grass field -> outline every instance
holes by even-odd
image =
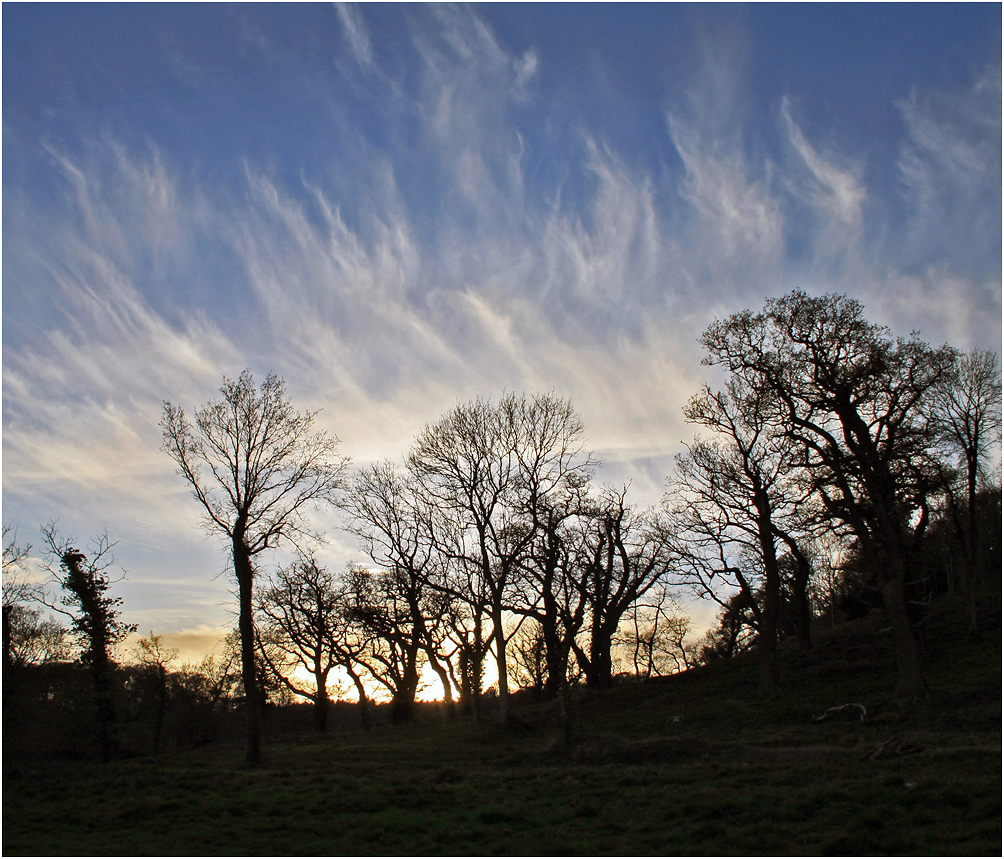
[[[876,617],[820,636],[811,654],[784,649],[782,693],[775,700],[762,701],[753,694],[754,665],[747,658],[646,684],[621,685],[605,693],[574,695],[577,741],[568,751],[554,752],[546,707],[527,705],[517,711],[531,727],[502,732],[495,726],[426,717],[418,724],[271,743],[261,769],[243,769],[241,749],[213,749],[98,764],[21,765],[4,773],[3,855],[416,855],[918,854],[1001,855],[1001,663],[999,606],[985,616],[987,630],[980,647],[971,646],[957,625],[956,605],[940,604],[925,627],[930,698],[906,714],[887,704],[894,680],[890,642]],[[812,722],[812,716],[849,701],[864,704],[869,717]],[[871,751],[893,739],[904,755],[869,760]]]

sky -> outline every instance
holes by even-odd
[[[223,375],[278,373],[297,409],[312,410],[356,466],[403,455],[420,428],[465,399],[547,390],[572,399],[584,422],[588,446],[604,461],[597,481],[632,485],[629,497],[641,506],[658,503],[676,455],[693,436],[680,407],[712,377],[696,339],[711,321],[797,288],[860,298],[871,320],[961,348],[1001,348],[1001,8],[999,4],[496,4],[465,6],[388,4],[3,4],[3,24],[2,515],[24,541],[40,546],[39,525],[52,520],[79,544],[107,530],[127,579],[115,585],[125,619],[195,658],[234,625],[226,547],[200,526],[199,508],[162,448],[159,421],[165,399],[192,410],[216,395]],[[365,557],[330,510],[315,520],[329,535],[320,557],[335,570]]]

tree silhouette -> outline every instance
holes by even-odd
[[[270,374],[256,390],[250,370],[244,370],[235,381],[224,376],[219,399],[209,402],[196,411],[194,423],[188,420],[182,408],[165,401],[162,421],[164,449],[174,460],[201,506],[208,529],[223,535],[229,544],[238,590],[242,667],[247,715],[246,763],[257,766],[261,758],[261,730],[255,660],[256,648],[253,617],[253,590],[256,557],[289,542],[295,544],[320,538],[308,528],[306,513],[320,502],[333,502],[346,462],[337,452],[338,439],[312,429],[316,412],[296,412],[286,396],[284,381]]]
[[[925,413],[936,386],[952,371],[956,353],[948,346],[933,348],[916,337],[894,339],[887,328],[867,321],[861,303],[837,294],[814,298],[799,290],[768,302],[761,312],[744,311],[710,325],[700,339],[708,351],[705,363],[723,367],[748,386],[769,389],[777,398],[788,432],[801,451],[801,465],[812,478],[812,487],[831,520],[852,530],[880,587],[893,630],[898,674],[895,697],[903,703],[915,700],[927,690],[906,602],[906,572],[928,521],[930,496],[939,481],[929,465],[933,436]]]
[[[637,510],[626,502],[627,486],[619,490],[604,488],[592,516],[582,558],[577,565],[576,586],[584,597],[587,609],[589,638],[587,642],[572,641],[572,647],[589,686],[603,688],[611,686],[613,665],[612,644],[622,620],[634,603],[665,577],[676,558],[668,529],[654,509]]]
[[[97,738],[102,762],[109,761],[115,746],[116,719],[114,693],[115,645],[136,630],[136,626],[123,623],[120,619],[121,598],[108,596],[107,592],[111,583],[107,570],[116,562],[109,554],[113,545],[105,534],[93,540],[91,557],[72,547],[70,539],[60,539],[52,522],[41,529],[46,547],[47,567],[65,593],[61,607],[50,603],[45,604],[71,618],[73,631],[81,645],[81,662],[90,669],[95,693]]]
[[[536,512],[545,498],[562,491],[566,483],[591,468],[592,458],[582,450],[582,424],[569,401],[550,394],[528,397],[507,393],[496,403],[481,399],[459,405],[437,422],[426,426],[417,437],[407,459],[410,471],[415,475],[425,508],[430,511],[429,532],[434,547],[446,563],[437,586],[469,603],[477,636],[482,613],[489,618],[498,671],[500,721],[509,723],[509,698],[504,613],[519,601],[521,569],[537,531]]]
[[[342,601],[333,576],[311,557],[303,556],[289,566],[279,568],[273,575],[268,587],[259,593],[257,604],[263,657],[280,681],[293,693],[311,700],[314,705],[314,730],[320,733],[325,732],[330,702],[327,689],[328,674],[339,664],[338,615],[342,610]],[[311,675],[314,681],[314,691],[305,688],[290,678],[290,668],[301,667]]]
[[[163,636],[154,634],[151,630],[149,637],[141,637],[133,650],[133,654],[139,664],[149,671],[153,680],[155,703],[154,753],[160,753],[168,699],[168,665],[178,658],[179,649],[166,647],[163,640]]]
[[[756,620],[760,663],[759,690],[766,695],[776,691],[776,654],[781,596],[781,576],[778,561],[778,538],[782,538],[798,551],[799,510],[804,506],[806,492],[798,479],[797,454],[771,390],[759,385],[749,385],[733,376],[722,391],[713,392],[707,386],[683,408],[687,420],[716,432],[708,439],[698,437],[676,461],[676,471],[671,486],[674,525],[678,529],[677,550],[689,575],[683,576],[725,606],[715,583],[721,579],[744,592]],[[807,614],[807,571],[800,577],[802,613]],[[807,635],[808,618],[802,617],[804,630]],[[754,590],[760,593],[760,600],[754,599]]]
[[[963,550],[963,587],[967,608],[967,622],[971,636],[976,637],[978,633],[975,590],[977,577],[983,569],[983,542],[978,524],[977,498],[981,473],[992,446],[1000,443],[1002,391],[999,358],[995,352],[977,349],[959,358],[952,372],[944,377],[934,390],[932,416],[937,434],[949,457],[960,464],[965,487],[965,511],[961,514],[951,478],[945,481],[951,516]]]

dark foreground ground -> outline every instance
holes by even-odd
[[[498,727],[440,720],[271,744],[262,769],[246,770],[238,748],[173,753],[109,764],[24,764],[4,768],[3,855],[288,855],[545,854],[672,855],[686,854],[1001,855],[1001,630],[998,604],[984,614],[984,639],[973,647],[959,627],[951,599],[936,605],[925,627],[930,698],[905,714],[888,704],[894,681],[890,640],[878,616],[821,635],[809,656],[785,649],[783,687],[777,700],[761,701],[753,693],[754,664],[740,660],[645,684],[623,685],[602,694],[574,696],[577,743],[568,751],[555,752],[547,708],[531,705],[517,711],[529,727],[502,733]],[[864,704],[868,716],[811,721],[829,708],[851,702]]]

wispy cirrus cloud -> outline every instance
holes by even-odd
[[[898,104],[908,133],[900,145],[899,169],[908,208],[908,229],[905,236],[907,253],[917,262],[947,261],[965,271],[977,260],[1000,258],[1001,217],[1000,202],[1001,174],[1001,68],[999,64],[980,73],[968,88],[960,91],[913,91]]]
[[[371,68],[374,62],[372,45],[366,25],[357,8],[352,3],[336,2],[335,7],[339,21],[343,29],[344,37],[352,55],[363,68]]]
[[[337,6],[334,15],[350,56],[370,85],[339,88],[328,66],[296,77],[308,81],[332,142],[307,165],[279,165],[240,153],[226,176],[182,162],[163,144],[109,131],[48,144],[46,194],[5,188],[4,299],[4,501],[27,524],[57,515],[77,534],[116,531],[134,578],[137,615],[152,626],[173,580],[190,595],[163,615],[174,630],[226,625],[225,559],[218,545],[199,536],[198,511],[159,445],[162,399],[193,407],[214,395],[222,374],[279,372],[299,408],[324,408],[319,417],[357,463],[400,455],[418,430],[460,399],[510,390],[552,390],[572,398],[585,420],[589,441],[607,461],[601,480],[631,480],[638,500],[657,501],[674,454],[691,434],[679,408],[706,378],[696,337],[711,320],[797,286],[858,296],[877,320],[966,347],[1000,340],[1000,86],[991,69],[964,92],[912,91],[900,104],[906,130],[899,149],[902,199],[869,184],[863,156],[816,138],[799,119],[799,101],[778,93],[771,123],[753,123],[744,87],[747,32],[740,26],[710,33],[665,109],[665,160],[654,165],[618,148],[598,117],[579,115],[554,149],[554,129],[541,122],[555,69],[543,48],[508,48],[479,12],[463,6],[410,10],[395,64],[384,60],[380,30],[368,26],[365,9]],[[326,555],[335,566],[357,553],[330,512],[323,517],[333,536]],[[263,44],[271,70],[296,65],[296,54]],[[383,99],[361,122],[358,100]]]

